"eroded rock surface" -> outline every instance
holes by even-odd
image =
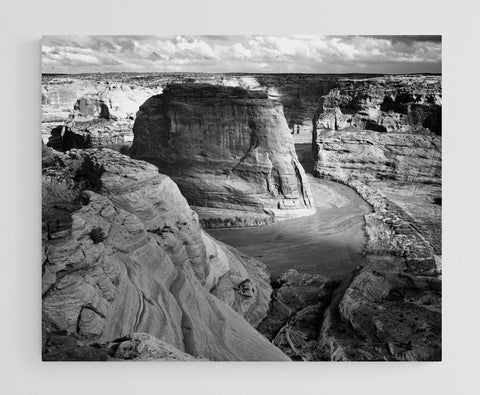
[[[151,335],[144,333],[136,333],[120,338],[108,343],[98,344],[100,343],[90,344],[86,343],[77,336],[70,334],[65,331],[52,331],[48,333],[44,333],[43,356],[43,361],[196,361],[204,359],[194,357]]]
[[[316,156],[315,175],[341,182],[353,188],[373,207],[374,211],[365,217],[368,242],[365,249],[367,264],[357,269],[335,292],[332,303],[325,312],[318,345],[331,360],[441,360],[441,136],[441,78],[436,76],[394,76],[394,77],[353,81],[327,94],[314,118],[313,146]]]
[[[417,75],[413,76],[404,75],[357,79],[338,79],[336,87],[321,99],[319,107],[314,116],[314,123],[315,129],[340,130],[348,128],[354,128],[382,132],[396,132],[411,133],[432,132],[438,135],[441,134],[441,77]]]
[[[329,306],[332,295],[339,283],[323,276],[300,273],[292,269],[285,273],[277,280],[268,315],[259,325],[257,329],[294,360],[305,360],[312,361],[325,359],[317,345],[317,341],[324,311]]]
[[[325,314],[319,344],[325,349],[331,360],[404,360],[408,361],[427,360],[441,360],[441,281],[436,277],[409,273],[402,260],[386,256],[372,258],[367,266],[358,271],[345,291],[339,289],[338,300],[329,307]]]
[[[202,84],[181,84],[168,86],[162,95],[154,96],[142,105],[134,125],[134,141],[130,152],[132,156],[158,165],[160,170],[173,178],[191,205],[207,209],[200,212],[205,225],[226,226],[258,225],[248,223],[240,216],[239,222],[235,218],[239,212],[258,213],[257,219],[268,223],[274,219],[313,214],[314,207],[308,183],[304,171],[297,158],[291,137],[283,113],[281,104],[270,99],[263,90],[250,90],[239,87],[217,86]]]
[[[314,116],[313,139],[313,149],[318,159],[314,169],[318,175],[341,180],[350,177],[358,181],[393,180],[401,181],[439,183],[441,174],[441,76],[391,76],[360,80],[345,80],[323,97],[320,105]]]
[[[42,106],[43,114],[42,124],[44,140],[51,147],[60,151],[66,151],[72,148],[82,148],[105,147],[125,145],[125,153],[133,140],[133,122],[139,107],[147,98],[160,91],[144,87],[105,81],[100,82],[75,80],[65,81],[60,80],[57,84],[50,82],[42,87],[42,101],[46,103]],[[50,114],[62,113],[54,118]]]
[[[112,150],[72,150],[63,155],[44,147],[42,184],[43,192],[43,319],[52,330],[65,331],[80,338],[84,345],[110,342],[137,332],[147,333],[192,356],[214,360],[283,360],[288,359],[252,327],[265,317],[270,297],[269,277],[261,263],[217,242],[201,230],[196,213],[192,211],[171,178],[158,173],[157,167],[147,163],[133,160]]]

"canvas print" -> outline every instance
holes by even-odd
[[[441,361],[441,304],[442,36],[218,36],[45,36],[42,41],[42,354],[45,361]]]

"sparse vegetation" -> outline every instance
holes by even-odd
[[[128,157],[129,153],[130,146],[129,144],[121,143],[114,143],[104,146],[104,148],[105,148],[114,150],[124,155],[127,155]]]
[[[95,243],[93,244],[97,244],[104,241],[106,238],[104,231],[99,227],[94,227],[89,233],[89,235],[90,239]]]
[[[104,169],[103,165],[93,162],[91,158],[87,156],[84,160],[81,165],[77,171],[74,179],[79,182],[83,182],[83,187],[86,189],[91,190],[95,192],[99,192],[102,186],[101,177],[105,170]]]

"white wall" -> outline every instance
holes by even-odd
[[[478,74],[478,12],[473,1],[433,1],[407,0],[394,2],[366,0],[329,2],[298,0],[172,1],[67,0],[3,0],[0,7],[1,51],[0,61],[1,183],[0,340],[0,394],[81,394],[88,393],[145,394],[174,393],[243,394],[271,393],[300,394],[480,394],[478,382],[478,290],[480,260],[477,251],[479,240],[479,185]],[[440,363],[325,363],[307,364],[225,363],[221,364],[41,363],[40,334],[40,276],[40,36],[45,34],[172,34],[188,34],[295,34],[444,34],[443,70],[444,76],[444,259],[444,361]]]

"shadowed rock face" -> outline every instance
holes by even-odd
[[[81,340],[82,344],[107,343],[136,332],[147,333],[192,356],[216,360],[282,360],[287,358],[253,328],[266,315],[271,291],[269,279],[261,263],[217,242],[201,230],[197,217],[170,178],[159,173],[156,167],[109,150],[73,150],[61,155],[45,147],[43,158],[43,255],[42,276],[44,322],[53,330],[63,331]]]
[[[160,171],[172,177],[192,206],[199,207],[200,216],[204,218],[206,225],[225,226],[259,225],[249,222],[248,213],[255,212],[256,216],[250,219],[268,223],[274,219],[313,214],[314,208],[311,195],[304,171],[297,158],[290,133],[286,123],[281,104],[270,99],[265,91],[244,89],[240,87],[215,86],[203,84],[181,84],[168,86],[162,95],[152,97],[141,106],[134,125],[134,141],[130,152],[132,157],[142,159],[159,166]]]
[[[151,335],[144,333],[134,333],[107,343],[90,345],[81,340],[78,336],[66,333],[66,331],[52,331],[44,333],[43,354],[43,361],[157,361],[188,361],[205,360],[200,358],[196,358]]]

